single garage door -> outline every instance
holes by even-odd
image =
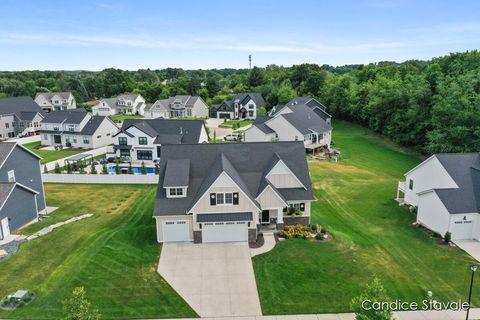
[[[202,223],[202,242],[206,243],[211,242],[239,242],[248,241],[248,222],[214,222],[210,223]]]
[[[190,241],[190,225],[189,221],[162,221],[163,238],[163,242],[181,242]]]
[[[459,221],[454,221],[451,229],[452,239],[456,240],[471,239],[473,238],[473,221],[471,220],[461,220]]]
[[[230,113],[219,113],[219,118],[222,119],[227,118],[229,119],[230,117]]]

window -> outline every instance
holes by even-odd
[[[295,136],[295,141],[298,141],[298,136]]]
[[[8,176],[8,181],[11,182],[15,182],[15,175],[14,170],[10,170],[10,172],[9,170],[7,174]]]
[[[83,137],[83,143],[85,144],[89,144],[90,142],[90,141],[88,137]]]
[[[409,182],[409,189],[412,190],[413,190],[413,187],[414,183],[412,179],[410,179]]]
[[[98,134],[97,139],[99,139],[103,136],[99,135]]]
[[[48,135],[46,134],[43,135],[44,140],[48,140]]]
[[[119,140],[119,145],[127,145],[127,138],[125,137],[119,137],[118,140],[119,138],[118,142]]]
[[[34,127],[37,128],[39,127],[39,122],[34,122]]]
[[[146,150],[137,150],[137,159],[140,160],[152,160],[153,156],[152,155],[152,151]]]
[[[59,126],[53,126],[53,130],[55,131],[59,131]]]
[[[249,104],[248,107],[248,108],[252,110],[253,108],[254,110],[254,105],[253,104]]]
[[[74,135],[73,140],[74,141],[72,142],[77,143],[77,139]]]
[[[254,112],[253,111],[249,111],[248,113],[250,117],[253,117],[254,116]]]
[[[226,193],[225,196],[225,204],[233,204],[233,193]]]
[[[179,187],[181,188],[168,188],[167,193],[169,198],[170,197],[185,197],[186,195],[186,190],[187,189]]]
[[[234,203],[234,194],[232,193],[217,193],[216,196],[216,205],[233,205]]]
[[[224,194],[222,193],[217,193],[216,196],[216,203],[217,205],[221,205],[224,204]]]
[[[5,123],[5,126],[8,130],[9,127],[9,123]]]
[[[192,110],[190,109],[186,109],[186,113],[187,117],[191,117],[192,115]]]
[[[24,126],[24,122],[22,122],[24,121],[20,122],[20,128],[23,128]],[[58,130],[58,129],[57,128],[57,130]]]
[[[130,155],[130,150],[126,149],[121,149],[120,152],[120,156],[123,157],[129,157]]]
[[[69,125],[68,126],[68,131],[69,131],[73,132],[75,128],[75,126],[71,124]]]
[[[141,137],[137,138],[139,139],[139,144],[142,145],[147,145],[147,137]]]

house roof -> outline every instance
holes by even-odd
[[[36,154],[32,152],[23,146],[17,143],[18,142],[2,141],[4,142],[0,142],[0,166],[1,168],[15,147],[17,146],[21,149],[35,157],[41,160],[42,158]]]
[[[306,105],[296,105],[290,113],[285,113],[278,116],[283,117],[299,131],[303,134],[307,134],[313,132],[321,133],[330,131],[333,128],[323,119],[315,112]]]
[[[112,125],[114,123],[113,122],[109,117],[105,116],[92,116],[88,122],[87,122],[83,128],[78,134],[81,135],[93,135],[98,129],[105,120],[108,121],[112,121]]]
[[[255,126],[259,129],[266,134],[267,134],[275,133],[276,132],[266,125],[265,126],[265,122],[272,118],[268,117],[269,116],[257,116],[253,124]]]
[[[124,121],[121,130],[124,131],[130,127],[133,126],[144,132],[152,137],[157,137],[159,141],[163,141],[163,143],[178,143],[180,135],[181,137],[180,143],[198,143],[204,124],[202,120],[181,120],[156,118],[157,119],[128,119]]]
[[[21,188],[33,194],[38,194],[38,192],[21,184],[17,182],[0,182],[0,209],[3,207],[10,196],[12,192],[15,188]]]
[[[480,212],[480,153],[443,153],[441,154],[435,154],[435,156],[458,186],[458,188],[434,189],[436,193],[449,212],[453,214],[458,213],[467,213]]]
[[[168,160],[166,166],[165,174],[163,182],[163,188],[170,187],[185,187],[189,185],[190,161],[190,159],[179,159],[175,160]]]
[[[185,215],[209,188],[222,172],[226,173],[239,187],[244,194],[257,206],[255,199],[262,190],[261,184],[265,183],[265,177],[272,167],[272,160],[275,156],[282,160],[306,188],[298,188],[276,189],[286,200],[314,200],[303,142],[257,142],[253,143],[238,143],[192,144],[170,145],[163,146],[160,166],[159,179],[160,186],[164,183],[167,161],[172,160],[190,159],[189,184],[186,198],[167,198],[164,188],[158,188],[154,216],[169,215]],[[291,194],[295,198],[288,198]]]
[[[63,99],[69,99],[70,95],[71,97],[71,92],[41,92],[43,93],[38,93],[35,95],[35,99],[39,96],[43,96],[47,99],[50,100],[56,95],[60,96]]]
[[[176,95],[176,96],[165,99],[157,100],[154,104],[147,106],[146,110],[150,110],[153,108],[159,110],[170,110],[170,106],[176,101],[179,101],[183,106],[188,107],[193,107],[193,106],[197,100],[201,99],[202,98],[198,96],[182,95]]]
[[[19,97],[0,98],[0,115],[4,115],[13,114],[19,118],[19,119],[28,121],[33,119],[32,113],[39,114],[43,117],[44,113],[40,106],[29,96],[23,96]],[[26,116],[25,120],[22,116]]]
[[[259,93],[248,92],[246,93],[239,93],[233,97],[231,101],[234,103],[236,102],[238,103],[245,104],[248,100],[250,98],[254,101],[257,106],[258,107],[265,106],[265,102],[261,94]]]
[[[62,123],[75,124],[80,124],[84,119],[84,118],[88,116],[88,112],[85,109],[81,108],[80,109],[76,109],[57,111],[53,111],[47,114],[43,120],[43,123],[54,123],[58,124]]]

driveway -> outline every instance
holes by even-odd
[[[475,240],[456,240],[454,241],[453,241],[457,246],[466,252],[471,256],[478,261],[480,261],[480,242]]]
[[[210,118],[209,118],[205,121],[207,122],[207,126],[210,130],[210,136],[213,140],[213,134],[215,130],[217,139],[221,139],[228,134],[233,132],[233,130],[228,128],[219,128],[218,126],[224,122],[224,119]]]
[[[224,243],[204,244],[182,243],[163,244],[158,270],[161,275],[194,310],[202,317],[249,316],[261,316],[261,310],[249,248],[247,243]]]

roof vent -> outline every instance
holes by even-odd
[[[182,133],[183,135],[183,128],[182,127],[178,128],[181,130],[179,130],[181,135]]]

